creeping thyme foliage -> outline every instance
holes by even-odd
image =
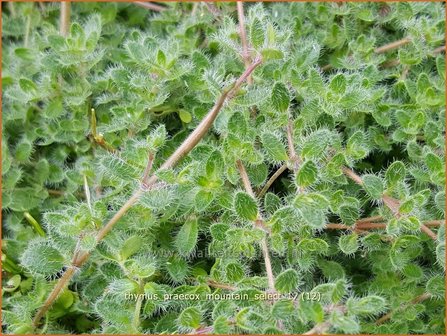
[[[445,111],[444,4],[435,2],[361,3],[222,3],[168,3],[143,7],[130,3],[75,3],[62,9],[69,21],[60,20],[60,3],[11,3],[3,4],[2,112],[3,326],[6,333],[218,333],[274,334],[289,333],[439,334],[444,332],[445,226]]]

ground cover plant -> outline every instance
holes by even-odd
[[[228,333],[261,334],[444,334],[445,305],[445,11],[443,2],[355,3],[2,3],[2,287],[2,327],[4,333],[99,333],[116,334],[161,333],[224,334]]]

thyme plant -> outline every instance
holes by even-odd
[[[85,333],[130,334],[148,333],[343,334],[442,334],[445,330],[445,57],[445,7],[440,2],[350,3],[29,3],[3,2],[2,117],[2,256],[3,286],[2,329],[7,333]]]

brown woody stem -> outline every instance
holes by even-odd
[[[237,7],[239,26],[240,36],[243,49],[243,53],[242,55],[245,65],[247,69],[250,65],[251,61],[250,59],[250,55],[248,50],[248,46],[245,28],[245,19],[243,6],[243,2],[239,1],[237,3]],[[252,79],[250,75],[247,79],[247,84],[252,84]]]
[[[406,303],[397,308],[395,311],[392,311],[383,316],[376,321],[376,324],[381,324],[390,319],[394,313],[403,309],[407,307],[412,304],[416,304],[423,301],[428,299],[431,297],[430,294],[426,293],[423,294],[418,296],[414,299],[408,303]]]
[[[258,198],[262,198],[277,178],[287,169],[287,165],[285,164],[283,164],[283,165],[279,167],[277,171],[272,175],[261,190],[258,194],[257,196]]]
[[[60,34],[65,37],[67,36],[69,29],[70,23],[71,3],[70,1],[63,1],[65,2],[61,2],[60,17]]]
[[[265,237],[260,240],[260,245],[263,255],[267,276],[269,287],[272,292],[276,292],[274,285],[275,282],[271,264],[267,242]],[[239,159],[236,163],[245,189],[248,194],[255,198],[255,196],[247,173],[245,168],[243,164]],[[258,218],[254,222],[254,227],[261,227],[261,228],[265,227],[263,220],[260,214],[258,212]]]
[[[384,194],[382,198],[383,203],[392,211],[393,215],[399,218],[400,216],[399,210],[400,204],[399,200],[392,197]],[[342,169],[345,175],[352,179],[356,183],[363,186],[363,182],[362,178],[353,171],[354,170],[344,167]],[[421,226],[421,230],[434,240],[438,239],[437,238],[436,234],[427,227],[426,225],[422,224]]]
[[[136,1],[135,0],[134,4],[147,9],[159,12],[163,11],[167,9],[166,7],[155,4],[150,2]]]
[[[261,64],[261,59],[257,59],[235,82],[233,86],[223,91],[220,97],[214,106],[197,127],[184,141],[170,157],[165,162],[160,168],[160,170],[170,168],[177,164],[181,159],[190,152],[203,137],[211,127],[214,121],[225,102],[231,93],[238,89],[246,79],[254,70],[257,66]],[[88,259],[91,253],[87,251],[77,256],[72,265],[65,271],[63,275],[58,281],[56,285],[43,305],[36,314],[33,320],[34,327],[38,326],[39,322],[51,306],[58,296],[63,288],[67,285],[74,274],[74,269],[81,267]],[[96,242],[98,243],[111,231],[114,226],[135,203],[144,192],[143,188],[138,188],[127,201],[104,226],[100,229],[96,235]],[[146,185],[147,191],[151,188],[159,178],[154,174],[147,179]]]
[[[375,49],[374,52],[378,54],[384,53],[391,50],[398,48],[407,44],[412,41],[411,40],[409,37],[405,37],[405,38],[382,46]]]

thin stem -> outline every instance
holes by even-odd
[[[233,93],[237,91],[242,84],[247,78],[262,61],[259,57],[250,67],[246,69],[242,75],[237,79],[233,86],[225,90],[209,113],[204,118],[193,132],[188,137],[166,161],[159,169],[169,169],[174,165],[193,148],[194,148],[209,129],[220,111],[226,100],[231,98]]]
[[[374,52],[378,54],[384,53],[394,49],[398,48],[407,44],[411,42],[411,39],[408,37],[406,37],[402,39],[394,42],[392,42],[382,46],[375,49]]]
[[[245,18],[244,13],[243,4],[242,0],[237,2],[237,7],[239,26],[239,30],[243,51],[242,55],[245,65],[246,69],[247,68],[251,65],[250,55],[248,50],[248,46],[246,33],[245,28]],[[251,77],[250,75],[247,79],[247,84],[252,84],[253,82]]]
[[[190,334],[209,334],[213,332],[214,328],[213,326],[204,326],[206,327],[201,327],[197,329],[192,333]]]
[[[66,194],[66,192],[59,190],[51,189],[47,189],[47,191],[49,195],[60,196],[65,196]],[[78,197],[84,198],[85,196],[84,194],[80,192],[73,193]]]
[[[214,4],[207,1],[205,2],[204,2],[208,9],[214,16],[216,19],[220,17],[221,16],[221,12],[220,11]]]
[[[7,2],[9,11],[11,15],[11,17],[15,18],[16,16],[15,4],[11,1],[9,1]]]
[[[357,224],[368,223],[370,222],[381,221],[383,220],[383,217],[381,216],[373,216],[371,217],[363,218],[356,221]]]
[[[266,238],[264,236],[261,240],[260,244],[264,259],[264,262],[268,281],[269,289],[274,293],[276,292],[275,285],[275,280],[274,275],[272,269],[267,242]]]
[[[278,168],[278,169],[270,178],[266,183],[262,189],[258,194],[257,196],[258,198],[262,198],[277,178],[287,169],[287,165],[285,164],[284,164]]]
[[[383,194],[382,199],[383,203],[392,211],[393,215],[398,218],[402,215],[399,213],[400,201],[390,196]],[[350,178],[356,183],[362,186],[364,185],[363,181],[360,176],[355,173],[351,168],[343,167],[342,169],[346,176]],[[426,226],[423,223],[421,226],[421,230],[434,240],[437,240],[437,235]]]
[[[445,52],[446,48],[445,46],[441,46],[433,50],[433,54],[435,55],[440,53]]]
[[[413,304],[417,304],[418,303],[426,300],[430,298],[430,294],[426,293],[423,294],[418,296],[408,303],[403,304],[395,310],[388,313],[377,320],[376,323],[378,325],[383,323],[391,318],[393,314],[404,309],[409,306]]]
[[[388,223],[361,223],[357,221],[355,226],[350,226],[342,224],[336,223],[331,223],[327,224],[326,229],[332,229],[353,230],[358,229],[362,230],[377,229],[382,229],[386,228],[387,224]],[[441,225],[442,221],[428,221],[423,223],[427,227],[431,226],[432,227],[438,227]]]
[[[421,231],[422,231],[428,235],[428,236],[434,240],[437,240],[437,235],[430,229],[425,225],[423,223],[421,226]]]
[[[69,281],[73,276],[77,267],[69,266],[65,271],[61,278],[60,278],[50,294],[47,298],[43,305],[36,314],[33,320],[33,326],[36,327],[41,319],[46,313],[53,303],[57,298],[62,290],[68,285]]]
[[[263,255],[267,276],[269,287],[272,292],[276,292],[274,285],[274,277],[271,264],[267,242],[265,237],[260,240],[260,245]],[[245,190],[249,194],[254,198],[255,196],[247,173],[245,168],[243,164],[239,159],[236,162]],[[264,226],[262,216],[258,213],[257,219],[253,222],[255,227],[260,227]]]
[[[243,164],[240,160],[237,160],[236,163],[238,169],[243,183],[245,189],[248,194],[254,198],[255,198],[255,194],[254,193],[246,170]]]
[[[147,9],[154,11],[160,12],[166,10],[167,8],[154,3],[148,2],[139,1],[135,1],[134,4]]]
[[[142,304],[144,297],[144,284],[143,279],[139,279],[139,287],[136,304],[135,307],[134,315],[133,319],[132,324],[133,327],[135,332],[138,333],[140,326],[140,317]]]
[[[70,23],[71,3],[70,1],[63,1],[65,2],[61,2],[60,19],[60,34],[65,37],[67,36],[69,29]]]
[[[207,283],[210,286],[216,288],[224,289],[232,291],[235,291],[239,288],[226,284],[219,283],[212,280],[208,280]]]
[[[434,220],[426,221],[424,224],[427,226],[439,226],[445,223],[445,219],[441,219],[443,220]]]
[[[342,170],[345,175],[351,179],[356,183],[359,185],[363,186],[363,182],[362,178],[358,175],[351,169],[347,167],[342,167]]]
[[[149,175],[152,169],[153,163],[155,156],[153,152],[149,152],[149,155],[148,162],[143,174],[142,183],[143,188],[147,189],[148,188],[147,183],[147,181],[149,177]]]
[[[374,52],[377,54],[381,54],[400,47],[409,43],[412,40],[408,37],[402,39],[382,46],[375,49]],[[383,64],[382,67],[387,68],[400,64],[400,60],[392,60],[394,61],[389,61]],[[330,70],[334,67],[333,66],[329,64],[326,65],[321,67],[321,71],[326,71]]]
[[[238,89],[246,79],[254,70],[257,66],[261,64],[261,60],[257,59],[235,82],[233,86],[223,91],[220,97],[214,106],[197,127],[184,141],[178,148],[165,162],[160,168],[160,170],[170,168],[177,164],[181,158],[188,154],[203,137],[211,127],[223,105],[233,91]],[[82,266],[88,259],[91,253],[87,251],[80,255],[74,260],[73,265],[69,267],[58,281],[52,292],[43,305],[38,311],[33,321],[34,327],[37,327],[40,320],[51,306],[63,288],[67,285],[74,274],[74,269]],[[114,226],[136,202],[145,191],[141,187],[136,189],[130,198],[126,202],[105,225],[98,232],[96,236],[96,242],[98,243],[111,231]],[[146,185],[148,189],[153,186],[158,179],[157,175],[153,174],[147,181]]]
[[[194,2],[191,13],[191,15],[193,18],[196,14],[198,7],[200,3],[198,2]]]

